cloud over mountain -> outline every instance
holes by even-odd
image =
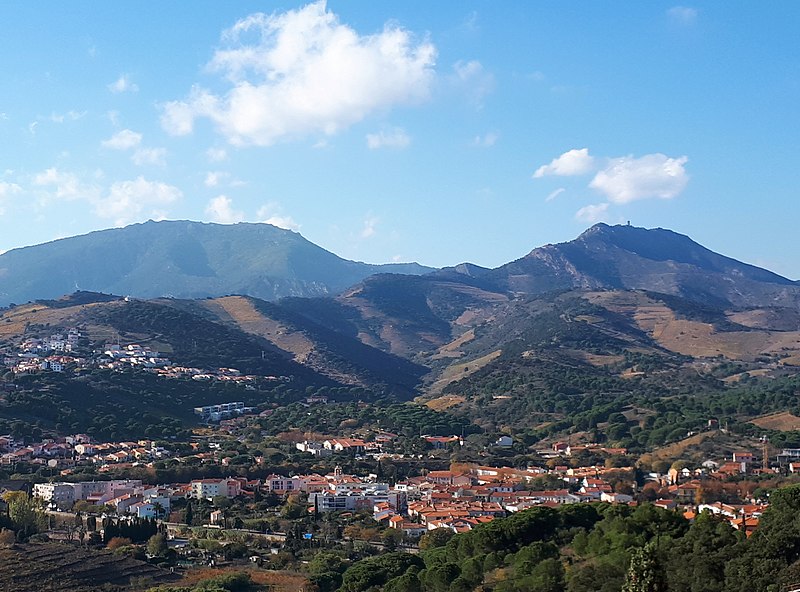
[[[193,88],[186,99],[167,103],[163,106],[162,125],[172,135],[190,134],[197,118],[208,118],[231,144],[268,146],[282,139],[318,134],[331,135],[363,119],[374,112],[428,98],[434,77],[436,49],[428,40],[416,40],[412,32],[388,23],[380,33],[361,35],[328,10],[322,1],[295,10],[271,14],[255,13],[241,20],[223,34],[224,47],[217,51],[208,66],[209,71],[221,74],[230,87],[220,94],[198,87]]]

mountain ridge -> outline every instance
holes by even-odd
[[[376,265],[346,260],[312,243],[296,233],[266,224],[246,223],[227,225],[186,221],[150,221],[117,229],[109,229],[12,250],[0,255],[0,305],[39,299],[57,298],[77,290],[110,293],[146,298],[168,296],[184,298],[213,297],[236,293],[272,300],[287,296],[316,296],[334,294],[375,273],[386,272],[413,274],[425,273],[434,270],[415,263]]]

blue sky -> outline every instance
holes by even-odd
[[[0,139],[0,251],[148,219],[186,219],[222,222],[265,221],[296,230],[312,241],[344,257],[372,262],[411,261],[442,267],[465,261],[495,267],[546,243],[571,240],[595,221],[669,228],[688,235],[714,250],[800,279],[796,231],[800,217],[800,47],[798,2],[703,2],[680,5],[667,2],[385,2],[332,0],[314,4],[275,2],[0,2]]]

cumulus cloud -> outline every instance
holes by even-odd
[[[549,202],[554,200],[555,199],[560,195],[565,192],[566,189],[562,187],[555,190],[548,194],[546,198],[545,197],[545,202]]]
[[[87,111],[78,112],[78,111],[71,110],[65,113],[60,113],[52,112],[49,119],[55,123],[62,123],[65,121],[76,121],[83,118],[87,113]]]
[[[124,225],[139,219],[148,214],[163,215],[162,208],[180,199],[183,194],[177,187],[162,182],[150,181],[139,175],[135,180],[122,181],[113,183],[106,194],[94,202],[95,212],[99,217],[113,219],[116,225]]]
[[[133,163],[140,166],[145,165],[149,165],[164,166],[166,163],[166,149],[162,147],[158,148],[144,148],[144,147],[136,150],[131,157]]]
[[[32,176],[32,186],[40,188],[39,197],[43,203],[53,199],[72,201],[77,200],[85,201],[92,206],[95,216],[106,219],[113,219],[116,225],[122,225],[145,218],[162,218],[166,216],[165,207],[181,198],[183,194],[177,187],[161,182],[148,180],[141,176],[133,180],[115,182],[109,186],[103,184],[104,173],[100,170],[93,172],[91,180],[84,180],[78,174],[53,167]]]
[[[466,95],[473,107],[477,109],[481,109],[485,98],[494,91],[495,84],[494,75],[486,70],[478,60],[471,60],[467,62],[462,61],[456,62],[453,68],[453,73],[450,78],[451,82]]]
[[[279,207],[273,203],[262,206],[258,211],[257,216],[260,222],[272,225],[284,229],[298,232],[301,226],[290,216],[282,214]]]
[[[232,87],[221,95],[195,86],[186,99],[163,104],[162,125],[167,132],[176,135],[191,134],[196,118],[209,118],[228,141],[235,145],[270,145],[280,140],[321,133],[330,136],[374,113],[397,105],[419,102],[428,98],[434,76],[436,49],[428,40],[416,40],[412,33],[394,24],[387,24],[382,31],[371,35],[361,35],[328,10],[323,0],[295,10],[270,15],[259,13],[244,18],[223,34],[224,47],[217,51],[208,66],[209,71],[221,74]]]
[[[590,155],[587,148],[569,150],[553,160],[547,165],[540,166],[535,172],[533,178],[539,178],[552,175],[561,176],[575,176],[587,174],[593,170],[595,166],[594,158]]]
[[[493,91],[495,86],[495,80],[493,75],[485,69],[479,61],[475,60],[469,61],[459,61],[453,67],[453,75],[450,77],[453,84],[465,93],[474,107],[480,109],[483,105],[485,97]]]
[[[138,85],[131,81],[130,77],[126,74],[123,74],[115,81],[107,86],[108,90],[116,94],[130,92],[137,93],[139,89]]]
[[[128,129],[124,129],[114,134],[111,138],[101,143],[103,147],[116,150],[126,150],[134,148],[140,144],[142,139],[142,134]]]
[[[670,20],[678,24],[685,25],[692,25],[696,22],[698,14],[697,9],[683,6],[675,6],[667,9],[667,15]]]
[[[382,130],[377,133],[367,134],[366,137],[367,144],[370,149],[377,149],[386,147],[393,148],[406,148],[410,143],[411,139],[405,131],[401,128],[390,128],[392,129]]]
[[[221,181],[223,179],[229,175],[225,172],[215,171],[210,171],[206,173],[204,181],[204,185],[207,187],[216,187]]]
[[[591,224],[607,220],[609,204],[607,203],[603,203],[599,204],[589,205],[579,209],[575,214],[575,218],[580,221]]]
[[[0,216],[5,212],[5,203],[10,196],[20,193],[22,189],[19,185],[11,182],[0,181]]]
[[[243,212],[234,209],[232,200],[228,197],[224,195],[220,195],[212,199],[208,204],[205,211],[212,221],[224,224],[231,224],[244,221],[244,216]]]
[[[99,189],[95,186],[91,184],[83,183],[79,177],[74,173],[51,167],[33,176],[33,185],[45,188],[52,188],[52,192],[48,192],[47,196],[59,199],[69,200],[80,199],[91,199],[98,195]]]
[[[624,204],[641,199],[652,198],[671,199],[681,193],[688,182],[689,177],[684,166],[689,159],[685,156],[671,158],[663,154],[657,153],[636,158],[631,156],[610,159],[606,167],[599,171],[588,185],[604,194],[613,204]]]

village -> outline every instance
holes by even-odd
[[[9,436],[0,436],[0,465],[18,476],[21,462],[29,469],[46,468],[51,476],[46,481],[37,476],[29,491],[49,510],[61,512],[89,511],[122,518],[156,519],[171,523],[184,523],[187,500],[211,502],[207,527],[225,525],[224,511],[234,500],[245,515],[254,501],[270,496],[278,507],[301,504],[309,516],[359,516],[373,520],[377,530],[394,529],[405,543],[412,545],[423,533],[440,528],[463,533],[494,519],[537,506],[553,507],[566,504],[597,503],[636,505],[645,502],[679,513],[690,520],[705,510],[724,517],[736,529],[751,534],[769,500],[754,497],[754,478],[782,477],[778,467],[762,468],[752,452],[740,451],[724,462],[707,461],[695,468],[676,463],[665,473],[641,473],[632,467],[594,466],[572,466],[573,455],[586,449],[557,443],[542,452],[542,466],[523,469],[453,462],[449,470],[427,470],[423,461],[418,475],[391,482],[381,478],[377,472],[347,475],[337,463],[330,473],[276,474],[263,456],[254,456],[250,475],[195,479],[179,483],[150,483],[140,478],[124,478],[126,472],[151,469],[168,459],[177,464],[190,464],[219,473],[231,468],[230,457],[219,454],[225,443],[192,444],[192,453],[180,455],[153,441],[96,443],[84,434],[23,445]],[[381,452],[382,443],[395,436],[386,433],[368,443],[358,438],[331,438],[321,442],[304,441],[293,444],[297,451],[336,463],[358,457],[378,463],[402,460],[402,455]],[[779,456],[789,477],[800,470],[800,450],[786,449]],[[422,436],[434,452],[446,445],[459,445],[459,437]],[[97,479],[74,481],[70,476],[85,474],[87,469],[96,473]],[[621,452],[596,446],[590,448],[601,454]],[[0,488],[13,486],[13,480],[0,483]]]
[[[137,369],[147,371],[164,378],[188,378],[199,381],[220,381],[247,385],[259,381],[288,381],[290,377],[245,375],[235,368],[220,368],[208,369],[182,366],[174,363],[164,353],[137,343],[96,343],[88,341],[78,328],[69,328],[65,332],[52,334],[46,337],[34,337],[25,339],[14,347],[0,348],[0,355],[6,369],[16,375],[33,374],[40,372],[77,373],[93,369],[121,370],[126,369]],[[103,345],[98,349],[93,349],[99,345]]]

